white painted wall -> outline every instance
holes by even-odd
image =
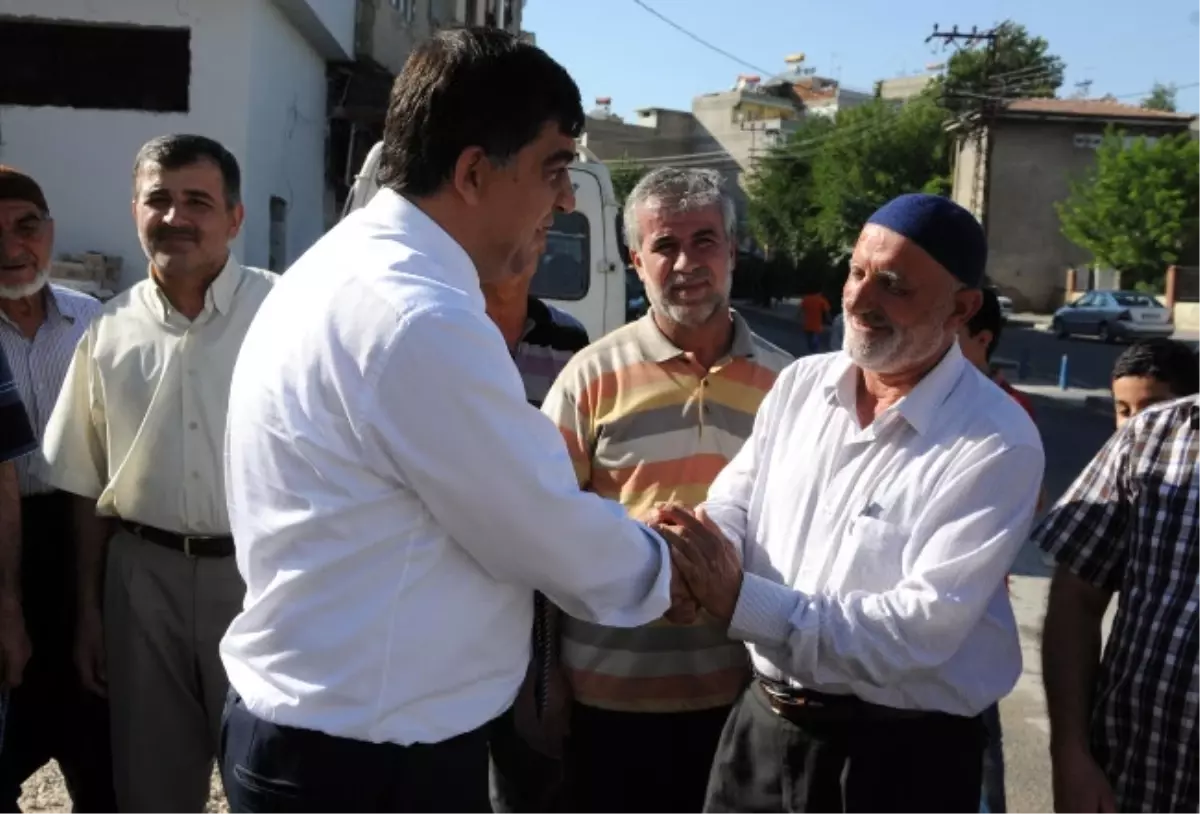
[[[336,61],[347,60],[353,58],[356,17],[355,0],[271,0],[288,19],[291,25],[300,31],[314,48],[326,59]]]
[[[248,86],[250,115],[243,156],[243,197],[246,208],[243,262],[266,268],[268,258],[270,197],[279,196],[288,204],[287,245],[289,263],[310,246],[325,230],[324,195],[326,83],[325,63],[301,34],[287,22],[280,10],[270,2],[248,4],[251,56]]]
[[[217,139],[237,157],[241,166],[247,215],[245,228],[233,248],[244,264],[267,266],[270,195],[279,195],[289,203],[288,259],[295,259],[323,231],[325,74],[323,57],[293,28],[271,0],[108,0],[84,3],[79,0],[0,0],[0,14],[100,22],[119,22],[191,28],[192,57],[189,114],[0,106],[0,161],[32,174],[42,185],[56,221],[56,253],[95,250],[124,257],[123,288],[145,275],[145,261],[130,214],[132,162],[139,147],[151,138],[173,132],[193,132]]]

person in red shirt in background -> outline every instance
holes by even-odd
[[[806,337],[810,354],[821,351],[821,338],[824,332],[827,320],[832,309],[828,299],[818,291],[814,291],[801,298],[799,305],[799,313],[802,325],[802,329]]]
[[[992,365],[992,355],[999,342],[1003,327],[1003,318],[996,291],[984,287],[981,307],[960,331],[959,342],[963,355],[1019,404],[1035,419],[1033,404],[1028,396],[1012,387]],[[981,812],[1005,812],[1004,760],[1002,746],[1002,732],[998,705],[993,705],[982,714],[987,733],[987,743],[985,747]],[[1045,504],[1045,495],[1043,491],[1037,508],[1040,514]]]

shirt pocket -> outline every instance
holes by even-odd
[[[871,593],[878,593],[893,589],[904,577],[903,558],[909,535],[905,529],[893,523],[861,515],[853,521],[847,541],[850,549],[844,583],[844,591],[859,590]]]

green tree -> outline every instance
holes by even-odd
[[[1155,83],[1149,95],[1142,101],[1141,106],[1146,109],[1173,112],[1177,110],[1176,102],[1177,88],[1172,84]]]
[[[609,168],[615,196],[619,205],[623,205],[627,197],[641,178],[649,172],[649,168],[626,155],[621,159],[609,162]]]
[[[880,100],[839,112],[833,132],[815,155],[812,168],[812,202],[816,212],[808,225],[832,259],[839,262],[847,256],[867,218],[882,204],[900,194],[921,191],[944,194],[949,186],[949,141],[944,129],[946,114],[931,98],[919,98],[899,108]]]
[[[954,110],[976,106],[980,97],[1029,98],[1052,98],[1063,83],[1065,64],[1061,58],[1049,52],[1049,44],[1044,38],[1031,36],[1024,26],[1011,21],[1005,21],[996,26],[997,37],[993,65],[988,66],[988,48],[984,43],[957,51],[949,58],[943,85],[948,97],[947,106]]]
[[[1197,213],[1200,208],[1200,144],[1185,133],[1151,142],[1141,137],[1127,143],[1123,133],[1110,130],[1097,151],[1096,164],[1083,178],[1073,182],[1068,199],[1056,205],[1064,236],[1092,254],[1096,263],[1122,271],[1124,285],[1160,284],[1167,266],[1177,262],[1197,230]]]
[[[748,205],[747,216],[749,231],[758,244],[786,257],[794,264],[801,264],[815,247],[808,224],[815,213],[812,189],[812,164],[820,144],[836,128],[833,120],[819,116],[814,116],[807,119],[783,144],[767,153],[758,163],[747,184]]]

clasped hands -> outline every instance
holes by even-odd
[[[691,511],[679,504],[667,503],[657,505],[642,519],[668,542],[672,561],[671,585],[672,605],[666,616],[669,621],[679,624],[688,624],[695,621],[701,608],[726,626],[732,618],[741,589],[743,574],[741,562],[733,545],[701,508]]]

